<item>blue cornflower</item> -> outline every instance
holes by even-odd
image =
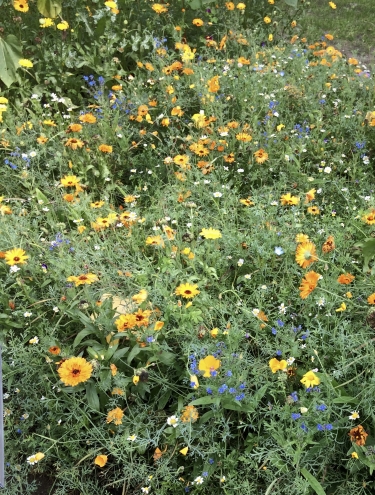
[[[229,392],[232,394],[236,393],[236,388],[231,387],[230,389],[229,387]]]
[[[245,394],[243,393],[240,394],[235,397],[236,400],[240,401],[244,399],[245,398]]]
[[[282,355],[282,351],[278,350],[277,350],[275,354],[278,356],[281,356]]]
[[[202,473],[203,478],[204,477],[208,477],[208,472],[206,471]]]
[[[207,394],[212,395],[213,393],[212,389],[209,387],[207,387],[206,390]]]
[[[357,149],[363,149],[365,147],[366,143],[366,141],[362,142],[356,142],[355,145]]]
[[[332,424],[326,424],[325,427],[325,429],[329,431],[332,430],[333,427]]]
[[[240,384],[238,388],[241,390],[243,390],[247,387],[246,386],[243,382],[242,384]]]
[[[304,432],[308,432],[308,430],[307,426],[303,423],[299,426],[301,426],[301,428]]]
[[[217,371],[215,370],[214,370],[210,371],[211,378],[212,377],[216,377],[217,375]]]
[[[321,404],[321,405],[316,406],[316,410],[319,411],[324,411],[328,408],[327,407],[325,404]]]
[[[301,418],[301,414],[299,413],[293,413],[292,412],[291,417],[293,420],[297,420],[297,419]]]
[[[154,342],[155,341],[154,337],[150,336],[148,337],[147,338],[147,342],[150,343]]]
[[[292,392],[290,395],[290,397],[294,400],[292,401],[297,402],[299,400],[298,397],[297,392]]]
[[[285,325],[284,322],[279,319],[277,320],[277,324],[279,327],[283,327]]]
[[[319,424],[317,424],[317,427],[318,431],[324,431],[324,429],[325,429],[323,425]]]
[[[273,335],[276,335],[277,334],[277,330],[273,327],[272,327],[271,331]]]
[[[226,376],[229,377],[233,376],[232,375],[232,371],[230,370],[229,370],[226,372]]]

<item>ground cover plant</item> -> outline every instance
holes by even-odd
[[[157,494],[192,493],[297,494],[369,494],[374,492],[375,447],[373,401],[375,386],[373,373],[375,316],[374,261],[375,206],[373,170],[375,114],[373,77],[355,58],[344,58],[327,31],[316,41],[305,39],[298,23],[305,4],[279,0],[253,3],[201,2],[162,4],[139,1],[136,10],[127,2],[62,2],[19,2],[3,3],[2,62],[1,125],[0,268],[2,279],[0,316],[3,354],[7,494],[40,492],[41,479],[51,494]]]

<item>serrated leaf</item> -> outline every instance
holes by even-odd
[[[86,394],[88,405],[93,409],[98,411],[100,410],[100,406],[99,397],[95,387],[95,383],[90,382],[86,384]]]
[[[22,59],[22,50],[20,42],[15,35],[9,35],[4,39],[0,37],[0,78],[4,84],[8,87],[17,80],[16,72],[19,67],[19,60]]]
[[[60,13],[62,9],[62,0],[38,0],[37,3],[37,7],[39,11],[44,17],[51,18],[56,18]]]
[[[317,495],[326,495],[326,494],[323,488],[317,479],[309,472],[304,468],[301,469],[301,474],[305,477],[308,482]]]
[[[285,3],[290,6],[294,8],[297,8],[298,0],[284,0]]]

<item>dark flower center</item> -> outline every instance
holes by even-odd
[[[78,369],[74,369],[73,371],[72,369],[72,374],[75,376],[79,374],[80,372],[80,370]]]
[[[20,258],[18,257],[14,257],[14,261],[18,262],[19,260],[20,262]]]

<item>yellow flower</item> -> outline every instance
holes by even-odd
[[[283,206],[291,206],[296,205],[299,203],[300,199],[297,197],[291,195],[291,193],[287,193],[287,194],[281,196],[280,201]]]
[[[308,371],[303,377],[300,381],[300,382],[304,384],[306,388],[310,388],[316,385],[316,386],[320,384],[320,380],[318,376],[312,371]]]
[[[238,3],[236,7],[238,10],[244,10],[246,8],[246,4],[242,3]]]
[[[12,266],[15,265],[21,264],[25,264],[28,257],[23,249],[19,248],[15,248],[13,249],[5,252],[5,259],[7,264]]]
[[[20,0],[14,0],[13,2],[13,6],[15,9],[16,10],[24,13],[28,12],[29,9],[28,2],[27,0],[24,1]]]
[[[104,153],[112,153],[113,149],[113,147],[109,145],[103,144],[102,144],[98,147],[99,151],[100,151]]]
[[[133,384],[137,386],[140,380],[140,377],[138,375],[134,375],[132,379],[133,383]]]
[[[343,302],[338,309],[334,310],[337,312],[341,312],[345,311],[347,307],[345,303]]]
[[[63,21],[59,23],[58,23],[56,27],[57,27],[57,29],[64,31],[68,29],[69,27],[69,25],[67,21]]]
[[[295,258],[297,263],[303,268],[307,268],[311,264],[316,261],[317,261],[318,257],[316,255],[316,249],[315,245],[311,242],[303,242],[297,246]]]
[[[164,325],[164,322],[160,321],[156,321],[158,322],[155,322],[154,329],[156,331],[158,331],[162,329]]]
[[[58,369],[58,373],[62,382],[67,386],[75,386],[79,384],[88,380],[91,376],[93,369],[92,365],[85,359],[81,357],[73,357],[63,362]]]
[[[198,410],[192,405],[188,405],[182,410],[182,414],[180,418],[183,423],[192,423],[196,422],[199,416]]]
[[[100,467],[104,467],[107,462],[108,458],[106,455],[99,455],[95,458],[94,463]]]
[[[272,23],[271,22],[271,18],[267,16],[265,17],[263,18],[265,19],[263,19],[266,24]]]
[[[222,238],[222,235],[220,231],[216,229],[214,229],[210,227],[211,228],[205,229],[207,228],[203,228],[199,235],[203,236],[206,239],[217,239]]]
[[[165,6],[156,3],[152,5],[152,9],[158,14],[164,13],[169,11],[168,10]]]
[[[192,22],[194,26],[200,27],[204,25],[204,24],[203,20],[202,20],[198,18],[194,18]]]
[[[86,273],[88,274],[82,274],[76,277],[77,276],[69,276],[67,279],[68,282],[74,282],[76,287],[80,285],[89,285],[99,280],[97,276],[96,275],[91,273]]]
[[[151,236],[147,237],[146,241],[146,245],[160,246],[164,247],[164,242],[161,236],[160,235],[158,236]]]
[[[357,453],[358,452],[353,452],[352,451],[351,456],[353,459],[358,459],[359,457]]]
[[[182,455],[186,456],[188,452],[189,448],[188,450],[188,447],[185,447],[179,451]]]
[[[40,28],[45,28],[50,27],[54,25],[54,23],[53,19],[49,18],[43,18],[39,19]]]
[[[286,370],[287,366],[287,362],[288,361],[284,360],[279,361],[277,358],[273,358],[269,361],[269,365],[270,367],[272,372],[275,373],[280,370],[281,371]]]
[[[189,299],[189,298],[193,298],[201,292],[197,289],[198,285],[194,285],[187,283],[185,284],[180,284],[175,290],[175,294],[183,297]]]
[[[20,59],[19,61],[19,65],[22,67],[28,68],[32,68],[33,67],[33,63],[30,60],[26,59]]]
[[[33,455],[28,457],[27,460],[28,464],[33,465],[40,461],[41,460],[45,457],[45,454],[40,452],[37,453]]]
[[[336,4],[334,2],[330,1],[329,4],[329,5],[332,9],[336,9]]]
[[[122,419],[124,415],[124,412],[118,407],[116,407],[116,408],[108,412],[106,422],[109,423],[114,422],[115,425],[119,425],[122,424]]]
[[[300,243],[304,243],[309,242],[309,238],[306,234],[300,233],[298,234],[297,234],[295,238],[295,242]]]
[[[212,371],[216,371],[221,365],[221,361],[217,359],[212,355],[209,355],[205,358],[200,360],[199,362],[198,369],[202,372],[204,377],[210,377]]]
[[[140,292],[132,296],[132,300],[137,304],[139,305],[140,304],[146,300],[148,296],[148,292],[144,289],[141,289]]]

